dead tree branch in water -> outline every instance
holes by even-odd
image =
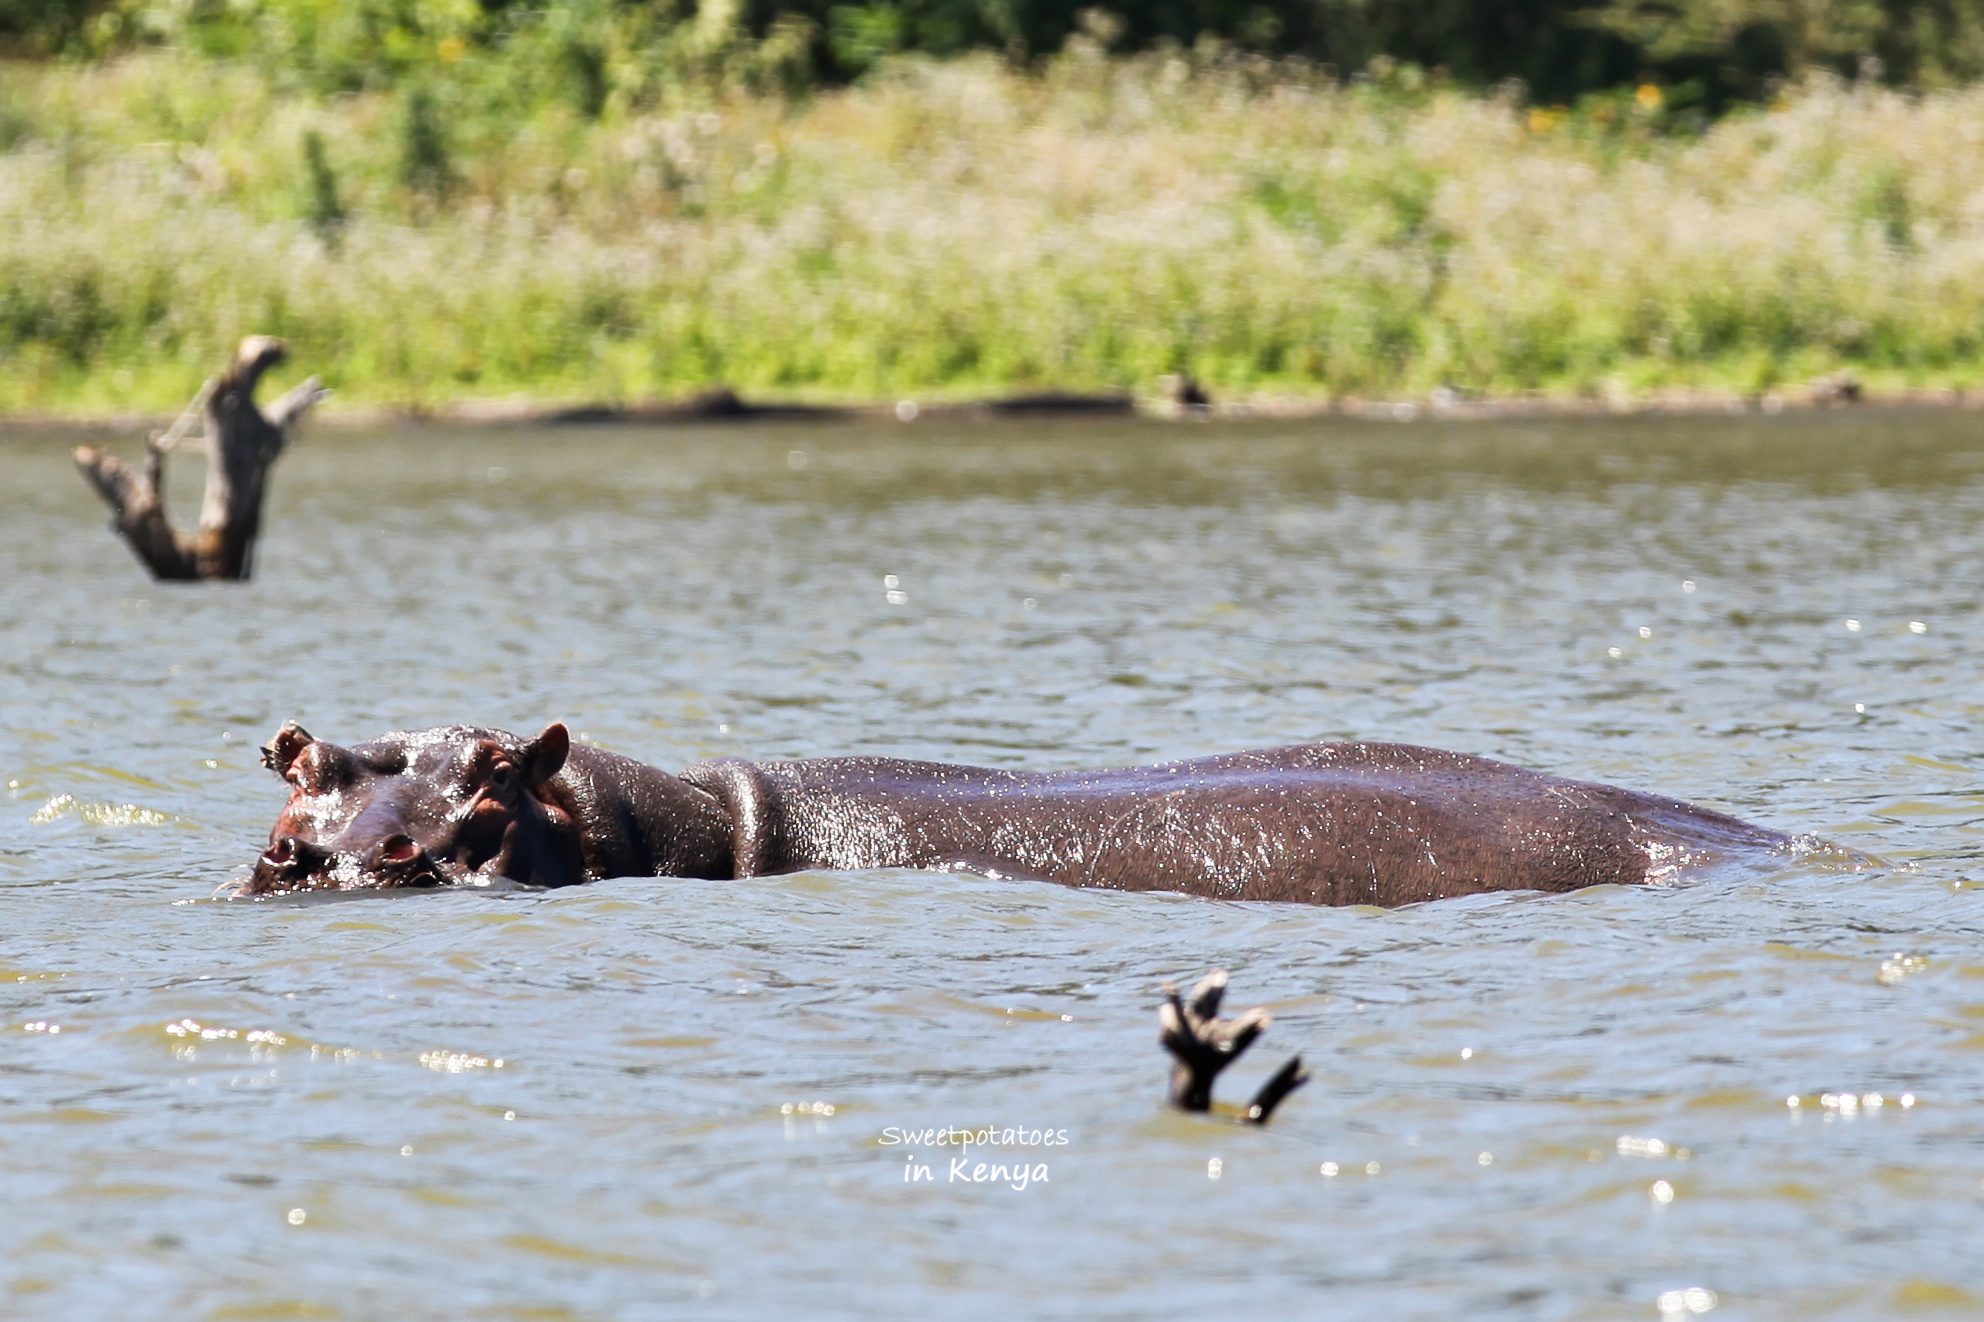
[[[1211,1111],[1213,1083],[1220,1072],[1247,1050],[1272,1021],[1265,1008],[1252,1008],[1236,1019],[1219,1018],[1218,1012],[1227,986],[1228,972],[1222,969],[1208,974],[1193,990],[1189,1000],[1182,998],[1174,984],[1164,984],[1165,1002],[1159,1008],[1161,1045],[1175,1058],[1169,1092],[1171,1104],[1188,1112]],[[1282,1100],[1308,1080],[1298,1055],[1287,1062],[1260,1090],[1241,1117],[1247,1123],[1265,1125]]]
[[[155,578],[163,580],[249,579],[270,469],[288,441],[287,429],[327,394],[314,376],[287,393],[263,412],[252,397],[262,375],[286,356],[282,342],[262,335],[245,338],[228,373],[207,383],[170,430],[147,437],[145,470],[141,475],[115,456],[87,446],[74,451],[78,468],[115,512],[114,526]],[[164,460],[203,416],[208,466],[199,524],[190,536],[175,531],[164,506]]]

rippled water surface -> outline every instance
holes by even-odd
[[[1857,415],[1758,420],[1437,426],[966,426],[309,434],[282,460],[254,584],[149,584],[66,459],[73,437],[0,438],[0,1314],[34,1317],[387,1318],[937,1317],[1840,1318],[1984,1311],[1984,893],[1982,889],[1984,423],[1967,415]],[[592,742],[671,768],[705,757],[877,753],[1049,770],[1122,764],[1320,738],[1418,741],[1675,795],[1874,853],[1892,866],[1854,872],[1807,862],[1675,888],[1491,897],[1391,912],[1245,904],[891,871],[720,883],[625,879],[547,895],[444,893],[233,903],[208,898],[260,849],[283,795],[254,750],[287,717],[335,740],[463,720],[529,731],[561,718]],[[1316,1074],[1266,1131],[1164,1111],[1157,988],[1220,965],[1277,1023],[1222,1085],[1232,1101],[1298,1049]],[[952,1149],[885,1143],[888,1127],[1065,1131],[1066,1142],[969,1156],[1027,1166],[1026,1187],[950,1179]]]

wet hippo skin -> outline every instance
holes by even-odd
[[[1557,777],[1466,754],[1379,743],[1310,744],[1091,773],[1032,773],[880,758],[702,762],[677,775],[572,742],[558,723],[531,739],[466,725],[388,734],[348,749],[321,742],[291,722],[263,753],[293,789],[244,893],[518,882],[552,887],[617,876],[748,877],[810,869],[911,868],[970,871],[1124,890],[1170,890],[1223,898],[1389,906],[1491,890],[1564,891],[1597,884],[1642,882],[1745,853],[1786,847],[1791,838],[1678,800]]]

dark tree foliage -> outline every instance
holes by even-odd
[[[1114,0],[1106,6],[1117,50],[1136,50],[1166,40],[1190,47],[1209,37],[1264,55],[1294,55],[1353,74],[1378,58],[1441,70],[1463,85],[1485,87],[1519,78],[1538,101],[1569,101],[1578,95],[1652,79],[1711,109],[1766,96],[1776,81],[1819,69],[1906,86],[1944,85],[1984,77],[1984,0],[1517,0]],[[846,77],[880,54],[898,49],[946,53],[990,46],[1029,56],[1053,52],[1082,27],[1091,0],[900,0],[852,5],[839,0],[748,0],[753,24],[764,25],[778,12],[803,12],[827,32],[827,66]]]
[[[1591,7],[1557,0],[1278,0],[1119,0],[1108,7],[1117,50],[1136,50],[1166,40],[1190,47],[1209,37],[1267,55],[1298,55],[1347,73],[1365,68],[1375,56],[1444,70],[1463,83],[1484,86],[1517,77],[1538,97],[1556,99],[1633,80],[1647,71],[1647,61],[1629,38],[1598,23]],[[898,48],[944,53],[987,46],[1031,55],[1056,51],[1081,27],[1084,4],[1062,0],[905,0],[891,4],[846,5],[832,0],[781,0],[820,22],[830,35],[830,53],[843,73],[856,70],[874,54]],[[768,13],[775,0],[753,0]]]
[[[278,32],[309,81],[342,87],[381,86],[413,79],[438,47],[552,51],[567,95],[589,114],[599,114],[614,90],[609,50],[684,48],[677,36],[720,18],[745,41],[796,30],[812,33],[811,71],[834,81],[849,80],[892,52],[952,53],[990,48],[1024,61],[1053,54],[1083,31],[1124,53],[1167,42],[1190,48],[1210,40],[1240,51],[1303,58],[1351,75],[1379,58],[1443,72],[1462,86],[1483,87],[1520,79],[1534,100],[1549,102],[1651,79],[1669,89],[1669,105],[1698,104],[1707,110],[1768,95],[1776,80],[1820,69],[1907,86],[1940,86],[1984,76],[1984,0],[1104,0],[705,0],[483,0],[466,7],[423,0],[191,0],[165,7],[133,0],[0,0],[0,56],[95,55],[143,40],[184,40],[212,54],[247,54]]]
[[[18,57],[42,57],[61,53],[79,42],[90,20],[111,7],[107,0],[0,0],[0,54]]]

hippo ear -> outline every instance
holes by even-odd
[[[307,731],[296,722],[292,720],[285,723],[269,744],[261,749],[263,764],[281,776],[286,776],[289,768],[299,754],[315,740]]]
[[[562,723],[553,722],[525,747],[521,759],[529,784],[534,788],[549,780],[563,768],[570,750],[570,738],[568,728]]]

